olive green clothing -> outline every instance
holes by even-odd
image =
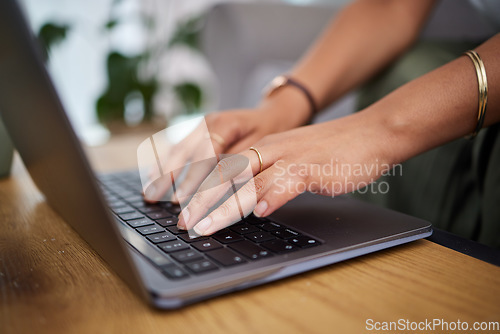
[[[386,194],[371,192],[355,193],[356,197],[402,212],[428,220],[436,227],[500,249],[500,147],[499,124],[482,130],[474,140],[459,139],[422,154],[402,163],[401,173],[392,173],[381,178],[376,182],[388,182],[389,190]],[[458,57],[465,51],[474,47],[478,44],[464,43],[422,42],[418,43],[402,57],[361,90],[358,103],[359,111],[403,84],[440,66]],[[476,87],[477,83],[472,81],[471,86]],[[444,92],[448,87],[443,87]]]

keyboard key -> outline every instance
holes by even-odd
[[[142,211],[141,209],[148,207],[151,204],[149,204],[143,201],[145,200],[139,200],[141,201],[130,202],[129,204],[138,209]]]
[[[274,231],[283,228],[283,226],[277,223],[273,222],[264,222],[266,223],[261,223],[257,225],[260,228],[265,231]]]
[[[140,180],[140,179],[136,181],[134,180],[129,180],[131,181],[127,183],[129,187],[136,191],[136,192],[141,193],[143,191],[142,184]]]
[[[235,226],[231,226],[230,229],[231,230],[239,234],[244,234],[251,233],[259,231],[260,230],[256,227],[252,225],[248,224],[240,224],[242,225]]]
[[[120,193],[120,192],[128,190],[119,182],[115,181],[116,182],[111,182],[107,184],[108,189],[109,189],[116,193]]]
[[[205,259],[204,260],[200,260],[188,263],[186,266],[187,268],[196,274],[199,274],[218,269],[218,267],[210,261]]]
[[[143,214],[137,211],[133,211],[133,212],[121,214],[119,214],[119,217],[124,220],[130,220],[134,219],[143,218],[144,216]]]
[[[136,210],[130,206],[122,206],[117,208],[112,210],[118,215],[134,212]]]
[[[163,232],[164,230],[164,228],[156,224],[152,224],[154,225],[150,225],[137,228],[136,230],[143,235],[147,235],[155,233]]]
[[[190,233],[186,233],[184,234],[180,234],[179,237],[181,239],[184,241],[189,243],[202,240],[206,240],[207,238],[208,237],[203,237],[195,235],[190,235]]]
[[[147,213],[147,216],[152,219],[154,220],[159,219],[170,217],[173,215],[165,210],[161,210],[163,211],[159,211]]]
[[[174,240],[176,240],[176,238],[173,234],[166,232],[160,232],[162,233],[151,234],[147,237],[151,242],[156,243],[164,242]]]
[[[271,240],[276,239],[276,237],[266,232],[260,231],[252,233],[248,234],[247,234],[244,236],[254,242],[258,243]]]
[[[298,247],[290,244],[282,240],[276,239],[277,240],[268,241],[261,244],[264,247],[276,253],[283,253],[293,251],[299,249]]]
[[[176,260],[183,263],[195,260],[203,259],[203,256],[198,252],[192,249],[188,249],[180,251],[172,253],[171,252],[171,256]]]
[[[169,278],[174,279],[178,279],[187,278],[188,276],[188,274],[182,269],[175,265],[170,265],[161,268],[163,273]]]
[[[125,201],[130,202],[137,202],[143,200],[143,196],[141,195],[136,194],[134,195],[125,197],[121,196],[123,197]]]
[[[282,228],[284,229],[277,230],[272,232],[272,233],[280,238],[285,239],[287,239],[299,236],[300,234],[300,233],[287,228]]]
[[[177,225],[178,219],[177,217],[167,217],[169,218],[159,219],[155,221],[160,225],[164,227],[175,225]]]
[[[214,240],[203,240],[201,241],[193,242],[191,245],[195,248],[201,251],[207,251],[212,250],[223,247],[220,243]]]
[[[179,213],[183,210],[182,209],[179,205],[173,204],[172,205],[172,206],[167,207],[167,210],[172,214],[176,216],[180,214]]]
[[[157,245],[159,248],[168,253],[176,251],[185,249],[189,249],[189,245],[184,242],[179,240],[176,240],[172,241],[161,243]]]
[[[243,237],[236,233],[232,231],[228,230],[221,232],[219,232],[213,236],[213,238],[220,242],[225,244],[237,241],[243,240]]]
[[[242,220],[245,222],[253,225],[256,224],[262,223],[268,220],[265,218],[259,218],[252,214],[251,214]]]
[[[174,203],[170,201],[163,201],[158,203],[164,208],[170,208],[174,206],[179,206],[179,205]]]
[[[230,266],[248,262],[243,259],[243,257],[227,248],[222,248],[220,249],[219,249],[207,252],[206,255],[213,259],[217,262],[224,266]]]
[[[126,203],[120,200],[116,200],[114,201],[108,202],[108,205],[115,213],[117,209],[127,206]],[[124,213],[123,211],[122,213]],[[133,212],[133,209],[132,210]]]
[[[315,246],[320,244],[320,242],[312,238],[307,236],[302,235],[297,237],[296,237],[286,240],[290,243],[299,247],[304,248]]]
[[[267,250],[249,241],[245,240],[229,244],[228,247],[242,254],[248,258],[255,260],[266,257],[272,256],[272,254]]]
[[[147,205],[145,206],[139,207],[138,209],[142,212],[146,214],[152,213],[153,212],[157,212],[163,210],[160,206],[156,205]]]
[[[127,224],[134,228],[150,225],[154,224],[154,221],[151,220],[147,218],[143,218],[139,219],[131,220],[127,221]]]
[[[171,225],[173,226],[167,226],[166,229],[172,233],[177,235],[179,234],[183,234],[188,232],[185,230],[178,229],[176,225]]]
[[[132,190],[123,189],[125,190],[115,190],[113,189],[120,197],[125,198],[136,195],[136,192],[130,191]]]
[[[247,223],[241,220],[240,221],[236,221],[238,222],[232,224],[231,226],[233,227],[234,225],[234,227],[239,226],[244,224],[248,224]]]

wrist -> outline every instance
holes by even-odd
[[[354,140],[358,139],[363,141],[362,150],[371,161],[382,166],[392,166],[400,163],[406,160],[407,141],[405,135],[401,133],[404,127],[402,124],[397,124],[380,113],[382,111],[368,108],[361,112],[358,112],[342,118],[337,121],[343,122],[340,127],[335,130],[341,132],[347,129],[353,129],[350,137]],[[337,122],[336,119],[330,122]]]
[[[296,87],[290,86],[283,86],[272,94],[263,98],[258,108],[274,125],[276,132],[284,131],[307,124],[312,116],[311,108],[308,100]]]
[[[373,140],[374,147],[372,148],[380,158],[390,165],[399,164],[418,154],[430,149],[428,132],[423,130],[429,128],[419,125],[414,113],[408,112],[402,107],[392,108],[384,103],[377,103],[358,113],[363,116],[364,126],[370,130],[366,131]]]

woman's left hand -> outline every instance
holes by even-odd
[[[236,222],[253,211],[256,216],[267,216],[300,194],[306,191],[329,196],[335,196],[361,188],[373,182],[394,163],[394,151],[391,147],[391,135],[380,118],[367,112],[361,112],[340,119],[320,124],[307,126],[276,134],[269,135],[253,145],[260,152],[262,159],[262,173],[258,154],[252,150],[243,151],[239,156],[248,159],[254,177],[221,205],[204,217],[210,208],[218,202],[231,186],[219,187],[225,175],[231,175],[237,157],[231,157],[221,160],[214,170],[207,178],[180,215],[179,228],[188,229],[194,228],[195,233],[202,235],[209,235]]]

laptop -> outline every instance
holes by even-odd
[[[429,236],[432,232],[430,223],[419,219],[370,205],[348,197],[329,198],[311,194],[301,195],[267,218],[258,218],[251,215],[228,228],[207,238],[191,240],[185,232],[175,228],[180,207],[170,202],[147,204],[142,201],[140,176],[137,170],[97,176],[91,169],[41,58],[39,50],[18,3],[14,0],[2,0],[0,6],[0,114],[17,149],[32,178],[50,206],[86,241],[141,298],[157,308],[172,309],[231,292],[256,286]]]

